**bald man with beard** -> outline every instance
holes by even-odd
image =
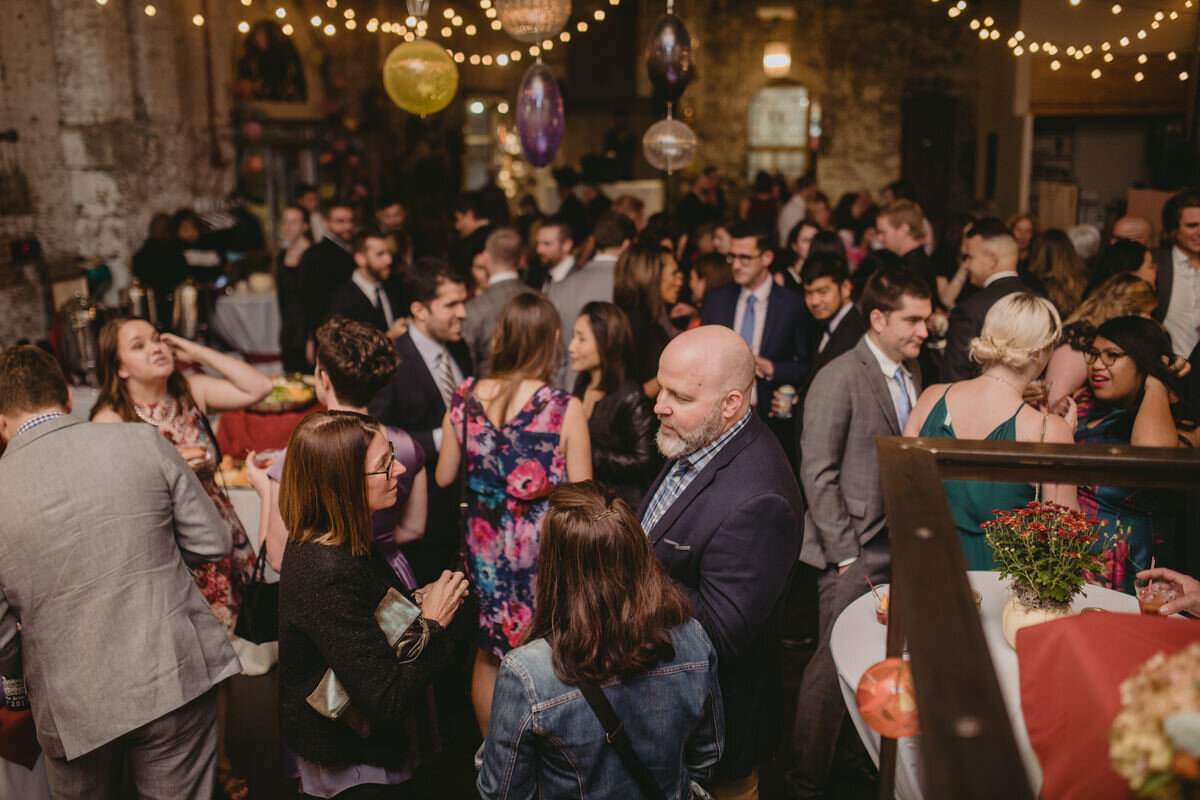
[[[726,722],[725,751],[717,768],[714,794],[718,797],[757,798],[757,767],[770,759],[782,741],[783,705],[779,624],[786,587],[800,548],[804,507],[798,485],[778,440],[750,408],[750,394],[755,378],[755,359],[744,340],[729,328],[709,324],[678,335],[662,352],[657,377],[661,389],[654,409],[661,423],[656,442],[668,461],[643,502],[639,515],[659,561],[690,598],[693,613],[717,648]]]

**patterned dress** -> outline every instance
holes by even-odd
[[[532,619],[540,521],[548,509],[549,494],[567,479],[565,460],[559,443],[570,394],[546,385],[538,389],[518,414],[497,429],[487,417],[481,403],[472,392],[473,381],[469,379],[459,386],[452,399],[451,416],[457,437],[461,438],[465,402],[467,411],[467,442],[464,456],[467,460],[469,567],[480,607],[479,648],[500,657],[519,644]]]
[[[200,417],[201,412],[185,399],[140,407],[145,416],[156,420],[170,414],[164,407],[175,403],[178,409],[174,417],[161,423],[157,429],[180,453],[192,468],[222,517],[231,526],[233,546],[231,554],[216,562],[211,562],[193,570],[193,576],[217,619],[231,639],[241,602],[241,589],[253,576],[256,559],[244,528],[225,493],[216,483],[216,447],[208,435]]]

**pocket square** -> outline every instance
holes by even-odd
[[[690,547],[692,546],[682,545],[674,541],[664,537],[662,541],[670,545],[675,549],[681,551],[689,551],[693,548]]]

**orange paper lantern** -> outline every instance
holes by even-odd
[[[901,658],[889,658],[868,668],[860,680],[856,692],[856,703],[864,722],[873,730],[888,738],[900,738],[917,735],[919,728],[915,692],[910,664]]]

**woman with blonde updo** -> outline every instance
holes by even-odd
[[[1076,414],[1074,402],[1067,397],[1059,414],[1029,407],[1022,399],[1027,385],[1044,371],[1062,332],[1062,323],[1052,302],[1029,293],[1014,293],[996,302],[986,316],[981,335],[970,342],[970,358],[982,366],[979,378],[930,386],[922,393],[907,422],[904,435],[973,440],[1073,443]],[[992,553],[979,525],[993,517],[992,510],[1021,508],[1035,498],[1035,485],[965,481],[944,481],[945,490],[971,570],[993,570]],[[1077,509],[1076,486],[1042,485],[1040,498]]]

